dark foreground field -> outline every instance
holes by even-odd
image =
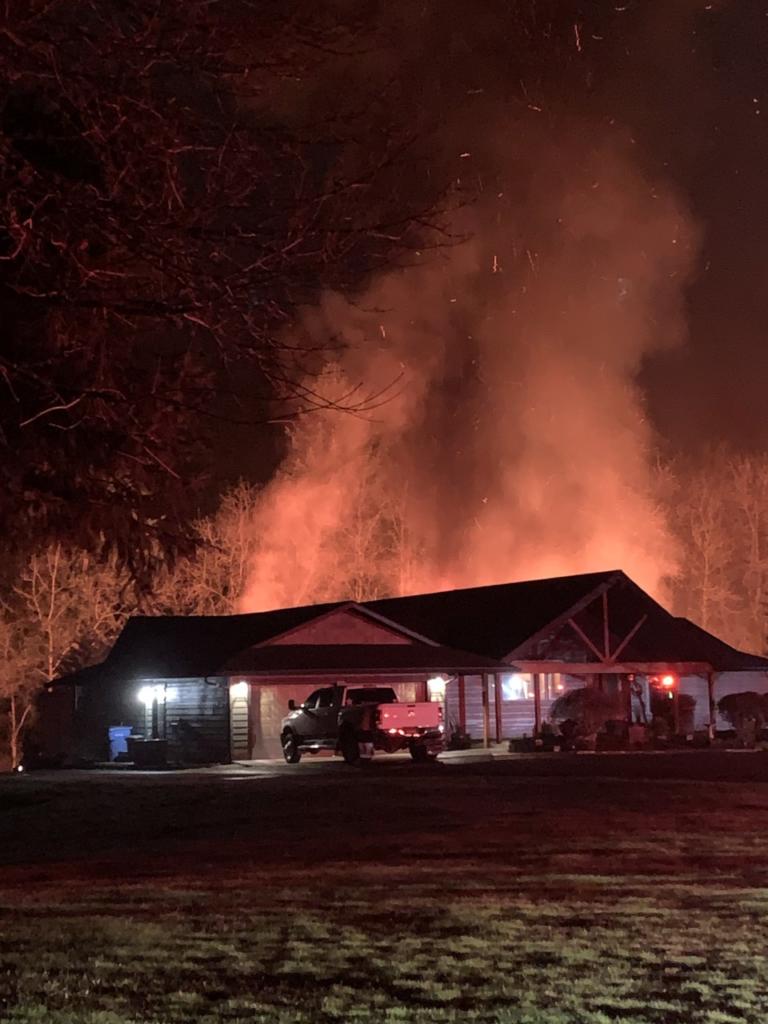
[[[768,757],[736,755],[547,759],[471,765],[418,766],[390,761],[360,773],[333,762],[283,769],[157,776],[70,774],[0,780],[0,1021],[16,1024],[80,1024],[256,1022],[531,1022],[764,1024],[768,1015]]]

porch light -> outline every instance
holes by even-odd
[[[242,680],[230,686],[230,695],[233,700],[244,700],[248,698],[250,689],[249,682]]]
[[[138,700],[149,708],[156,700],[159,703],[165,703],[166,695],[164,685],[157,685],[151,686],[145,685],[138,691]]]
[[[670,674],[666,674],[661,677],[661,685],[667,689],[674,687],[675,683],[675,676]]]

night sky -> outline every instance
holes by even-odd
[[[401,105],[415,126],[432,133],[430,159],[437,171],[469,168],[456,160],[462,151],[471,151],[471,185],[482,184],[473,201],[481,205],[496,188],[515,195],[516,170],[507,146],[501,158],[495,140],[503,123],[522,152],[547,119],[585,123],[585,132],[613,132],[631,140],[636,162],[662,188],[678,194],[701,237],[695,272],[687,290],[688,343],[647,357],[640,378],[650,417],[668,453],[683,454],[725,442],[743,450],[768,446],[768,418],[762,413],[764,382],[768,370],[765,238],[768,227],[768,8],[756,2],[709,3],[704,0],[576,4],[541,3],[539,28],[551,17],[559,24],[560,40],[543,72],[541,59],[526,52],[523,26],[510,17],[507,4],[465,0],[393,4],[381,18],[383,46],[340,65],[337,79],[311,86],[327,101],[341,85],[359,78],[369,86],[378,77],[386,101]],[[227,430],[217,459],[223,476],[268,477],[280,452],[280,428],[272,430],[273,443],[254,450],[249,429]],[[525,99],[544,109],[532,112]]]
[[[669,36],[630,50],[627,62],[628,115],[650,157],[663,166],[687,198],[703,233],[698,277],[689,292],[690,336],[687,348],[655,359],[646,372],[650,407],[661,432],[682,448],[724,440],[745,448],[768,445],[768,420],[764,412],[764,389],[768,366],[765,244],[768,225],[768,191],[765,186],[768,157],[768,9],[761,3],[740,2],[722,6],[700,3],[694,30],[678,41]]]

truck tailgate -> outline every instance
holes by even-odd
[[[440,704],[435,702],[419,702],[417,703],[396,703],[379,705],[379,726],[383,731],[394,730],[400,730],[423,729],[436,730],[441,723],[442,710]]]

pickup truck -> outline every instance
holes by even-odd
[[[281,734],[282,749],[286,763],[297,764],[305,752],[316,753],[321,750],[331,750],[342,755],[348,764],[357,764],[370,760],[375,750],[391,753],[407,749],[415,761],[433,760],[444,747],[444,729],[441,704],[433,702],[400,703],[392,687],[352,687],[337,685],[316,690],[299,706],[292,699],[288,704],[290,714],[282,721]]]

